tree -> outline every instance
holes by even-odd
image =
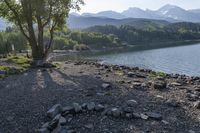
[[[45,62],[47,58],[52,45],[55,30],[60,30],[66,23],[66,19],[68,16],[70,9],[73,9],[80,10],[80,5],[84,4],[83,0],[0,0],[0,16],[1,16],[11,22],[18,26],[20,30],[23,35],[27,40],[32,50],[32,54],[33,60],[35,65],[41,65]],[[48,30],[50,38],[48,41],[44,41],[44,30]]]

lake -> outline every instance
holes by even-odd
[[[168,73],[173,73],[184,74],[192,76],[200,76],[200,43],[197,43],[199,44],[184,46],[172,47],[156,49],[146,50],[141,50],[129,52],[119,53],[113,53],[95,56],[94,59],[100,59],[101,63],[116,64],[118,65],[135,66],[143,68],[151,69],[156,71],[160,71]]]

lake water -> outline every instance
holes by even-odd
[[[119,65],[134,66],[160,71],[168,73],[175,73],[184,74],[192,76],[200,76],[200,43],[198,44],[185,46],[173,47],[157,49],[149,50],[142,50],[129,52],[121,53],[116,53],[112,54],[100,55],[93,58],[97,59],[100,59],[102,63],[116,64]]]

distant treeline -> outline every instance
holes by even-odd
[[[175,41],[196,40],[200,40],[200,24],[190,23],[182,23],[177,23],[171,24],[161,27],[154,26],[150,24],[149,26],[145,25],[149,28],[139,28],[139,29],[129,25],[123,25],[118,27],[110,25],[102,26],[97,26],[91,27],[81,31],[76,31],[65,28],[61,31],[55,33],[53,45],[53,50],[77,50],[100,49],[107,49],[111,48],[120,47],[125,44],[133,45],[136,44],[145,44],[157,42],[171,42]],[[0,32],[0,54],[4,54],[12,51],[12,44],[15,49],[18,53],[20,51],[29,49],[28,44],[26,40],[17,28],[12,28],[8,27],[6,31]],[[45,32],[45,42],[48,42],[49,38],[48,32]]]
[[[161,28],[147,28],[139,29],[132,26],[127,25],[123,25],[118,27],[110,25],[102,26],[96,26],[85,29],[84,31],[91,32],[95,32],[105,34],[113,34],[117,36],[120,40],[129,44],[144,43],[159,42],[176,41],[191,40],[195,40],[200,39],[200,24],[191,23],[187,23],[183,22],[184,23],[178,23],[170,24]]]

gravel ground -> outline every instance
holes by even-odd
[[[68,61],[70,62],[61,63],[59,68],[49,69],[31,69],[22,74],[12,76],[0,80],[0,133],[34,133],[48,120],[46,113],[52,106],[59,103],[65,106],[70,105],[74,102],[81,103],[79,104],[90,102],[100,103],[112,107],[120,107],[124,106],[127,100],[133,99],[137,101],[138,105],[134,109],[135,113],[155,112],[161,114],[163,118],[163,121],[136,119],[128,119],[108,117],[94,112],[81,114],[73,116],[67,116],[66,119],[69,120],[68,125],[74,127],[77,132],[84,133],[200,133],[200,110],[198,107],[194,107],[195,102],[200,101],[200,83],[198,78],[187,77],[173,76],[171,75],[159,80],[163,80],[168,83],[179,82],[180,85],[173,86],[166,89],[158,90],[148,86],[149,82],[156,80],[150,73],[140,69],[122,68],[114,71],[111,66],[95,64],[97,63],[78,62]],[[111,88],[105,89],[101,87],[105,82],[111,85]],[[146,86],[134,86],[136,82],[146,84]],[[133,77],[127,76],[129,72],[138,75]],[[89,129],[84,126],[88,124],[94,126]]]

